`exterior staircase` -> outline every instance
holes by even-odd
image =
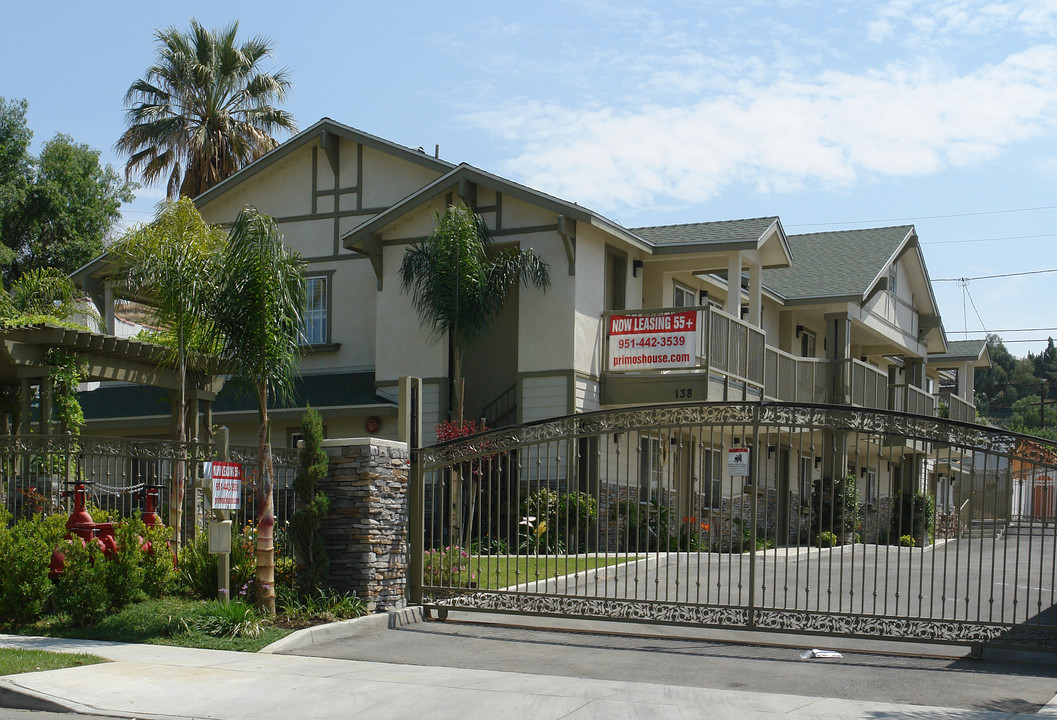
[[[1001,519],[973,519],[967,527],[964,527],[961,534],[961,538],[971,538],[1002,539],[1005,533],[1007,526],[1006,521]]]

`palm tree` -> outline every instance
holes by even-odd
[[[508,248],[494,252],[493,243],[480,217],[466,206],[449,206],[444,213],[436,216],[437,226],[426,241],[412,244],[405,253],[399,271],[403,291],[410,293],[422,325],[430,330],[432,339],[450,338],[453,358],[452,379],[455,383],[454,418],[462,426],[464,391],[461,371],[465,351],[495,323],[510,292],[518,283],[524,288],[530,284],[544,292],[550,285],[547,263],[530,250]]]
[[[68,322],[78,315],[88,313],[86,309],[79,305],[76,287],[66,274],[56,268],[46,267],[27,270],[12,285],[8,293],[0,293],[0,316],[6,319],[28,316],[62,322]]]
[[[110,249],[117,269],[113,281],[126,296],[144,300],[148,310],[149,324],[163,329],[160,338],[152,338],[171,348],[173,364],[179,369],[179,396],[176,412],[176,440],[181,446],[186,440],[186,383],[189,370],[195,369],[193,360],[217,350],[218,331],[208,314],[212,308],[221,249],[225,239],[223,231],[207,224],[189,197],[175,201],[166,201],[150,224],[132,229]],[[170,495],[170,522],[174,529],[174,542],[179,546],[184,490],[184,463],[179,462],[174,465],[173,485]]]
[[[462,376],[462,364],[466,350],[495,323],[510,292],[518,283],[525,288],[530,284],[544,291],[550,286],[548,265],[530,250],[506,248],[496,252],[482,220],[469,207],[448,206],[443,214],[437,213],[437,226],[426,241],[412,244],[404,255],[399,272],[403,289],[411,295],[422,325],[430,330],[433,340],[449,337],[452,350],[451,377],[455,384],[454,399],[454,418],[458,433],[464,433],[464,409],[465,385]],[[456,468],[451,479],[452,490],[449,510],[452,537],[458,537],[465,547],[468,537],[461,537],[463,528],[468,536],[472,527],[476,494],[473,487],[474,473],[468,473],[466,477]],[[466,521],[463,526],[462,497],[464,488],[469,499]]]
[[[116,149],[130,154],[125,166],[126,178],[137,172],[148,186],[167,174],[167,195],[171,200],[179,195],[195,197],[278,145],[272,134],[281,130],[296,131],[294,116],[273,106],[284,100],[291,83],[286,69],[265,73],[260,66],[272,53],[271,41],[260,36],[237,45],[237,21],[220,30],[208,30],[192,19],[189,33],[172,28],[156,31],[158,47],[156,60],[143,77],[132,84],[125,97],[127,129],[116,144]]]
[[[236,383],[253,389],[259,412],[258,467],[258,511],[256,579],[258,605],[268,612],[275,613],[274,570],[274,518],[272,500],[274,477],[270,442],[269,397],[281,400],[290,398],[298,368],[301,320],[307,297],[302,261],[299,255],[282,244],[282,237],[274,221],[251,207],[239,214],[231,230],[221,269],[216,317],[225,337],[222,358]]]

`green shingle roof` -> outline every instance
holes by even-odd
[[[749,219],[631,228],[631,232],[656,246],[668,246],[746,242],[756,242],[779,220],[776,216]]]
[[[373,371],[352,373],[335,373],[301,376],[295,380],[293,402],[274,406],[270,409],[300,408],[310,403],[313,407],[342,407],[377,404],[389,401],[378,397],[375,391]],[[79,398],[87,420],[167,415],[171,412],[167,390],[146,386],[132,385],[102,386],[95,390],[80,393]],[[213,403],[213,413],[256,410],[256,402],[252,394],[241,391],[229,381]]]
[[[984,338],[971,340],[948,341],[947,345],[948,347],[947,352],[940,354],[929,354],[930,361],[938,360],[975,359],[979,358],[985,347],[987,342]]]
[[[793,259],[792,267],[764,270],[763,285],[787,299],[842,296],[862,296],[909,235],[914,231],[913,225],[879,228],[791,235],[788,239]]]

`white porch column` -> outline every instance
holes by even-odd
[[[742,256],[740,252],[735,252],[730,257],[728,261],[728,288],[726,302],[723,310],[728,314],[740,318],[741,275],[742,273]]]
[[[761,327],[762,321],[762,267],[760,262],[754,262],[749,265],[749,315],[748,320],[750,324],[757,327]]]
[[[114,303],[115,299],[113,288],[108,281],[104,287],[104,306],[102,313],[105,325],[104,329],[106,334],[115,335],[116,324]]]
[[[975,370],[973,362],[962,362],[958,369],[958,395],[964,400],[970,403],[974,403],[975,383]]]

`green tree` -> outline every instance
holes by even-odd
[[[464,428],[465,385],[462,375],[463,357],[473,343],[490,329],[498,317],[509,294],[514,287],[532,285],[544,292],[550,285],[548,265],[530,250],[508,248],[496,250],[481,218],[468,207],[452,205],[436,217],[436,228],[424,242],[412,244],[405,253],[399,271],[403,290],[410,294],[422,326],[429,330],[434,341],[444,338],[449,339],[452,355],[450,377],[454,385],[454,421],[460,433]],[[473,523],[477,493],[473,485],[479,480],[477,472],[463,472],[456,468],[453,472],[449,511],[452,535],[466,545]],[[467,496],[468,506],[464,523],[462,494]]]
[[[282,244],[282,237],[274,220],[248,207],[240,213],[232,227],[219,275],[219,293],[215,313],[224,337],[222,356],[232,377],[238,384],[251,389],[256,399],[260,420],[258,441],[259,459],[257,558],[256,588],[258,605],[267,612],[275,612],[274,569],[274,516],[272,500],[274,481],[268,408],[270,398],[281,400],[290,398],[298,368],[301,317],[306,303],[306,286],[301,257]]]
[[[114,223],[120,219],[120,206],[133,200],[133,186],[123,181],[112,167],[99,165],[100,152],[82,144],[77,144],[68,136],[60,134],[45,144],[37,161],[33,180],[11,235],[5,237],[5,242],[15,254],[7,273],[9,280],[31,269],[53,267],[70,273],[102,253]]]
[[[317,490],[318,483],[326,477],[329,463],[328,455],[322,447],[323,433],[322,419],[319,412],[308,406],[301,422],[302,445],[299,452],[300,471],[293,483],[297,501],[297,509],[290,523],[290,536],[294,546],[298,588],[303,595],[309,596],[326,585],[328,580],[328,562],[325,543],[320,529],[324,517],[330,506],[329,497],[321,490]]]
[[[297,130],[293,116],[273,105],[284,100],[291,83],[286,69],[267,72],[261,67],[273,52],[270,40],[259,36],[239,44],[236,39],[238,27],[237,21],[220,30],[205,28],[192,18],[188,33],[172,27],[156,32],[157,52],[154,64],[130,86],[125,98],[127,127],[115,147],[128,154],[126,178],[137,172],[149,186],[164,177],[169,199],[181,195],[195,197],[277,146],[273,133]]]
[[[989,353],[992,360],[992,367],[977,370],[975,376],[975,403],[981,416],[990,418],[996,422],[1003,423],[1009,416],[1014,403],[1021,397],[1039,392],[1040,382],[1035,376],[1033,362],[1025,358],[1015,358],[1004,345],[998,335],[990,335],[987,340]]]
[[[544,292],[550,285],[548,265],[530,250],[507,248],[496,251],[482,220],[469,207],[452,205],[436,218],[437,226],[426,241],[412,244],[405,253],[399,271],[403,290],[410,294],[422,325],[430,331],[433,341],[448,337],[451,343],[453,358],[452,379],[455,384],[454,418],[460,425],[463,420],[463,398],[462,363],[466,350],[494,324],[510,291],[519,284],[524,288],[531,284]]]
[[[209,314],[215,305],[216,281],[225,237],[223,231],[206,223],[191,200],[184,198],[177,201],[166,201],[150,224],[132,229],[112,247],[112,257],[117,268],[113,279],[122,294],[144,300],[148,310],[149,324],[163,329],[163,336],[154,338],[172,349],[172,364],[177,368],[179,377],[179,395],[176,411],[176,442],[186,442],[186,388],[188,372],[201,368],[195,361],[218,349],[218,329]],[[170,523],[174,528],[174,542],[179,546],[184,490],[184,463],[175,463],[170,498]]]
[[[28,127],[26,116],[28,108],[26,101],[6,101],[0,97],[0,239],[11,237],[27,195],[31,181],[32,160],[29,151],[32,134]],[[14,259],[14,254],[4,245],[0,245],[0,265],[5,265]]]
[[[43,146],[39,159],[28,153],[32,134],[26,122],[26,101],[8,102],[0,98],[0,239],[0,260],[8,284],[29,269],[53,267],[69,273],[102,252],[113,225],[120,217],[120,205],[132,200],[134,186],[124,182],[110,166],[101,166],[98,151],[74,142],[69,136],[59,134]]]

